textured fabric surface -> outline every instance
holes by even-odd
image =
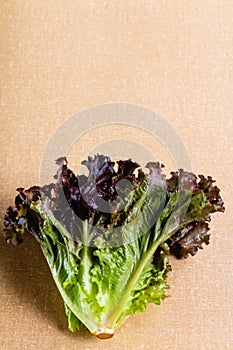
[[[150,305],[145,313],[130,317],[111,340],[99,341],[85,331],[73,334],[68,331],[62,301],[37,243],[31,236],[20,247],[13,247],[0,240],[0,350],[44,349],[117,350],[150,350],[233,349],[233,294],[232,290],[233,268],[232,196],[233,104],[233,64],[232,60],[233,44],[233,9],[231,0],[177,1],[66,1],[62,0],[20,1],[8,0],[0,3],[0,27],[1,41],[0,54],[1,80],[1,138],[0,207],[2,219],[6,207],[13,203],[16,186],[26,187],[38,183],[40,165],[45,146],[57,128],[72,115],[92,106],[110,102],[126,102],[147,107],[164,117],[177,131],[187,148],[194,172],[212,175],[216,179],[226,205],[226,213],[213,215],[211,244],[193,258],[182,261],[173,261],[173,270],[169,279],[171,296],[159,306]],[[106,139],[122,137],[141,144],[160,159],[159,146],[153,143],[148,133],[125,126],[124,130],[107,125],[84,134],[76,152],[71,153],[72,161],[80,161],[88,152]],[[161,149],[161,160],[173,166],[171,157]]]

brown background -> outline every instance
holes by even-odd
[[[46,144],[57,127],[73,114],[95,105],[111,102],[127,102],[147,107],[158,113],[174,126],[188,149],[193,169],[197,173],[209,174],[216,178],[226,204],[226,214],[215,214],[211,224],[212,232],[211,244],[195,257],[182,262],[174,261],[172,274],[169,279],[171,296],[159,307],[151,305],[144,314],[131,317],[112,340],[100,341],[85,332],[73,334],[68,331],[62,303],[37,243],[29,236],[20,247],[9,246],[2,240],[0,246],[0,349],[78,349],[82,350],[163,349],[233,349],[232,289],[233,265],[232,206],[232,157],[233,65],[232,61],[233,45],[233,8],[231,0],[179,1],[47,1],[23,1],[2,1],[0,6],[1,62],[1,180],[0,193],[1,218],[6,207],[12,203],[16,186],[28,186],[38,183],[40,162]],[[77,161],[104,138],[103,131],[96,130],[89,134],[82,145]],[[150,147],[147,136],[125,128],[123,136],[133,138]]]

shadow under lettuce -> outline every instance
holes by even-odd
[[[15,296],[20,298],[21,302],[25,305],[25,308],[34,308],[38,313],[43,315],[48,318],[48,322],[52,322],[59,330],[72,337],[81,337],[86,339],[91,337],[95,338],[86,330],[81,330],[73,333],[68,330],[68,323],[65,313],[63,301],[56,286],[45,259],[39,245],[29,233],[23,243],[17,246],[14,246],[6,243],[4,239],[0,236],[0,271],[1,277],[6,289],[9,285],[9,293],[13,288]]]

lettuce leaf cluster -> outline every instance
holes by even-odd
[[[219,190],[210,176],[206,177],[181,170],[171,173],[171,177],[167,179],[162,171],[163,165],[157,162],[148,163],[145,171],[136,163],[131,160],[120,160],[115,163],[108,156],[96,155],[83,162],[89,172],[88,176],[75,174],[68,166],[67,160],[64,156],[57,160],[58,170],[55,176],[56,181],[43,187],[33,186],[28,189],[18,188],[14,206],[8,208],[5,215],[3,236],[8,242],[16,245],[22,243],[26,232],[31,233],[39,243],[50,268],[52,275],[64,302],[70,330],[74,331],[84,327],[100,338],[110,338],[129,315],[144,311],[149,302],[159,305],[166,296],[166,291],[169,287],[167,281],[168,274],[171,269],[168,259],[170,253],[181,259],[193,255],[205,244],[209,243],[209,224],[212,212],[224,212],[224,204]]]

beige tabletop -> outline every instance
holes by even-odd
[[[30,236],[18,247],[8,246],[3,239],[0,244],[0,350],[44,349],[115,350],[150,350],[233,349],[233,293],[232,289],[233,269],[232,195],[233,105],[233,5],[231,0],[177,1],[148,0],[142,1],[78,1],[70,0],[12,1],[1,1],[0,20],[1,45],[0,50],[1,82],[1,166],[0,191],[1,229],[5,208],[13,203],[16,187],[25,187],[40,183],[40,167],[45,149],[57,129],[72,116],[93,106],[119,102],[142,106],[161,116],[176,132],[185,145],[194,172],[213,176],[221,190],[227,212],[214,215],[211,224],[211,243],[195,256],[183,261],[172,260],[173,270],[169,278],[171,298],[166,299],[161,306],[150,305],[145,313],[130,317],[111,340],[100,341],[87,332],[69,333],[61,298],[56,288],[37,242]],[[148,150],[155,157],[167,164],[166,173],[175,166],[170,153],[145,130],[128,125],[126,117],[124,127],[106,123],[83,134],[76,148],[70,148],[70,163],[76,165],[92,150],[97,150],[106,141],[119,138]],[[120,157],[123,147],[119,151]]]

